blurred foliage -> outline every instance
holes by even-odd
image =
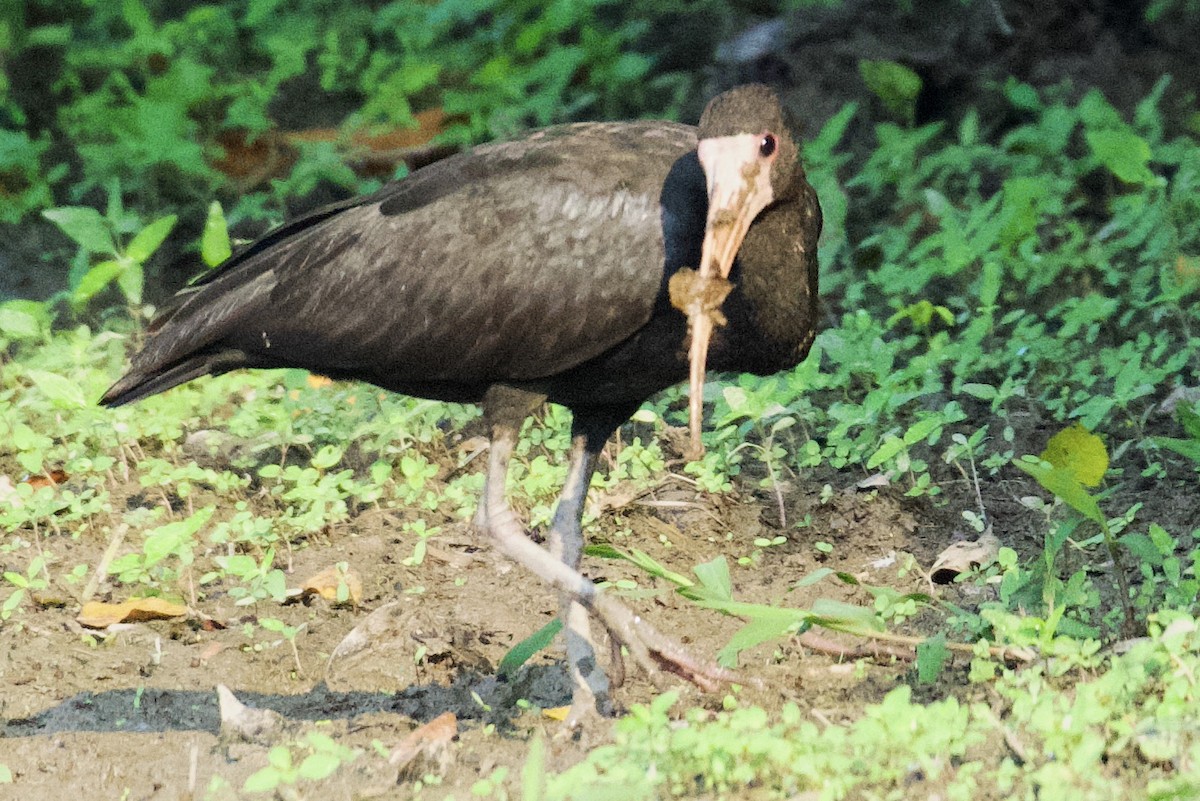
[[[438,141],[460,145],[579,117],[612,118],[640,115],[647,107],[673,117],[695,85],[697,74],[737,15],[751,12],[721,1],[507,0],[395,1],[349,4],[328,0],[241,0],[219,3],[124,0],[113,2],[31,0],[0,4],[0,177],[0,221],[11,223],[48,206],[93,202],[118,180],[128,205],[147,218],[172,211],[185,220],[200,216],[214,197],[225,200],[232,220],[278,214],[284,202],[324,179],[351,189],[364,188],[329,144],[304,145],[292,175],[247,198],[217,168],[231,134],[250,144],[275,130],[335,125],[346,137],[353,131],[416,127],[415,112],[438,108],[450,117]],[[776,13],[796,0],[754,4],[754,13]],[[686,46],[664,32],[681,27],[690,31]]]

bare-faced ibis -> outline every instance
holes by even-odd
[[[769,374],[794,366],[806,355],[814,336],[820,206],[805,176],[775,93],[763,86],[743,86],[713,98],[696,127],[660,121],[568,124],[537,131],[516,140],[489,144],[430,165],[367,196],[335,204],[279,227],[182,292],[151,322],[147,344],[100,402],[112,406],[129,403],[200,376],[244,368],[301,367],[330,377],[363,381],[391,391],[444,401],[481,402],[491,438],[486,485],[475,523],[505,553],[560,591],[568,659],[575,687],[572,719],[609,704],[609,683],[596,658],[588,620],[593,615],[653,677],[670,671],[711,689],[729,675],[697,659],[578,573],[583,547],[581,516],[598,455],[610,435],[651,395],[689,377],[689,347],[697,351],[702,377],[705,354],[712,370]],[[569,471],[544,549],[529,539],[504,497],[508,463],[523,420],[546,401],[564,405],[574,413]]]

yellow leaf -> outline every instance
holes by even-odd
[[[562,706],[560,707],[550,708],[542,710],[542,714],[547,718],[557,721],[565,721],[570,711],[570,706]]]
[[[343,572],[336,566],[332,566],[308,578],[302,585],[302,590],[306,593],[316,593],[326,600],[332,602],[337,602],[339,588],[344,584],[350,602],[356,607],[360,604],[362,596],[362,584],[360,579],[354,571],[347,569]]]
[[[310,373],[307,377],[307,383],[310,388],[316,389],[332,385],[333,380],[325,376]]]
[[[1056,434],[1050,439],[1040,458],[1054,466],[1070,472],[1079,483],[1089,487],[1094,487],[1098,485],[1108,469],[1109,459],[1104,443],[1100,437],[1090,432],[1079,423],[1075,423]]]
[[[85,603],[76,619],[81,625],[93,628],[103,628],[119,622],[136,622],[177,617],[187,614],[187,608],[184,604],[173,603],[160,598],[134,598],[119,604],[96,602]]]

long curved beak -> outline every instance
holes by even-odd
[[[703,388],[709,344],[714,325],[724,324],[725,320],[719,309],[732,287],[727,280],[739,249],[753,220],[775,199],[770,179],[770,161],[760,155],[761,136],[748,134],[705,139],[698,144],[698,157],[706,175],[709,203],[700,265],[697,273],[681,271],[671,278],[672,303],[688,314],[691,339],[689,354],[689,422],[691,441],[688,458],[697,459],[704,453],[700,438]]]
[[[700,268],[701,275],[718,275],[724,279],[728,278],[737,252],[750,225],[760,212],[773,201],[774,195],[770,180],[770,162],[759,155],[761,136],[748,134],[701,140],[698,146],[698,156],[707,178],[709,204]]]

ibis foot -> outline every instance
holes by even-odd
[[[601,591],[577,570],[582,553],[581,519],[584,500],[600,447],[610,431],[599,437],[577,430],[573,438],[571,465],[550,534],[550,551],[532,542],[506,500],[505,489],[507,470],[519,426],[505,422],[494,424],[482,507],[487,521],[481,528],[501,553],[534,573],[560,593],[568,660],[574,686],[572,712],[589,705],[603,713],[610,713],[609,680],[597,663],[588,617],[594,617],[659,687],[667,687],[669,673],[685,679],[706,691],[715,691],[725,684],[740,681],[734,672],[694,658],[681,643],[663,634],[615,598]],[[621,411],[619,420],[629,415]]]

